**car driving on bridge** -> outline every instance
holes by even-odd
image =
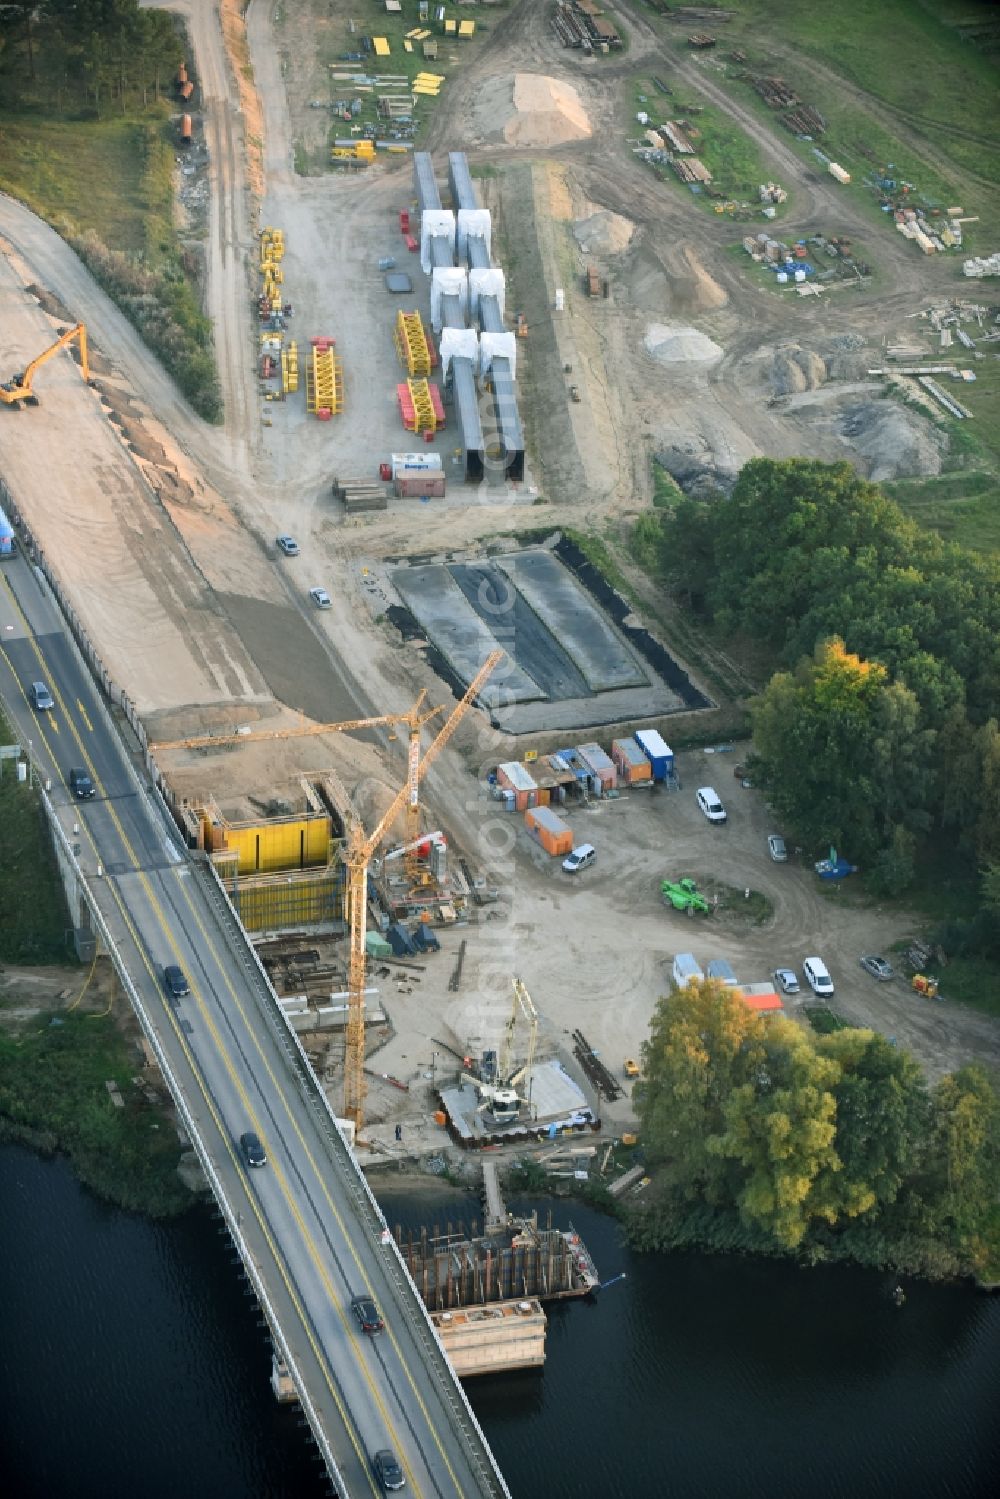
[[[352,1310],[363,1332],[372,1336],[380,1331],[385,1327],[374,1298],[370,1294],[365,1293],[354,1296],[351,1303]]]

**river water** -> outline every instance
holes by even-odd
[[[571,1214],[606,1279],[627,1272],[595,1300],[551,1307],[546,1371],[471,1382],[470,1396],[516,1499],[631,1499],[635,1496],[806,1496],[956,1498],[992,1492],[1000,1458],[1000,1300],[960,1287],[906,1283],[906,1305],[892,1304],[893,1277],[843,1268],[800,1270],[784,1262],[682,1254],[634,1256],[622,1247],[614,1221],[561,1201],[552,1207],[558,1225]],[[296,1411],[277,1407],[270,1394],[265,1334],[213,1218],[205,1211],[162,1226],[107,1207],[78,1186],[67,1164],[13,1146],[0,1148],[0,1495],[15,1499],[312,1499],[328,1490]],[[411,1226],[477,1216],[476,1199],[426,1191],[380,1192],[389,1222]]]

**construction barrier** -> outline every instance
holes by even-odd
[[[306,410],[321,420],[329,420],[331,416],[341,412],[343,401],[342,364],[334,351],[334,340],[326,337],[313,337],[311,341],[311,356],[306,368]]]
[[[406,367],[410,376],[429,376],[432,367],[429,347],[422,321],[418,312],[408,312],[400,311],[397,316],[395,343],[400,360]]]

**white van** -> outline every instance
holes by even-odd
[[[805,958],[803,965],[803,971],[807,981],[814,992],[817,996],[828,997],[834,994],[834,984],[826,966],[818,956]]]
[[[709,821],[721,823],[727,821],[727,815],[724,807],[716,791],[710,785],[697,789],[696,798],[699,807]]]
[[[562,867],[565,872],[576,873],[587,867],[594,862],[596,855],[596,849],[591,844],[584,844],[574,848],[568,856],[563,860]]]
[[[674,984],[679,988],[683,989],[690,983],[704,978],[703,971],[692,954],[686,953],[681,953],[676,955],[673,961],[672,974]]]

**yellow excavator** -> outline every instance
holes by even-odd
[[[22,402],[27,405],[39,405],[38,399],[33,393],[33,378],[38,369],[59,351],[75,339],[79,340],[81,373],[84,380],[90,382],[86,329],[84,323],[79,323],[60,336],[57,341],[30,362],[23,372],[12,377],[9,383],[0,384],[0,402],[16,408]]]

